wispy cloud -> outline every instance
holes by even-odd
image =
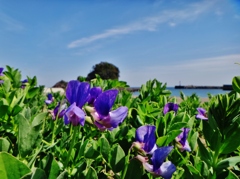
[[[152,65],[148,66],[141,69],[132,69],[124,71],[123,75],[120,76],[124,79],[121,79],[129,82],[133,86],[138,86],[146,82],[147,80],[155,78],[163,82],[166,82],[171,86],[177,85],[180,80],[185,85],[219,85],[231,83],[231,79],[235,76],[239,74],[240,65],[234,63],[240,63],[240,54],[233,54],[231,55],[219,56],[206,58],[186,60],[178,63],[174,62],[173,64],[165,65],[156,65],[152,66]]]
[[[24,28],[23,24],[13,18],[6,14],[2,12],[0,12],[0,24],[2,24],[2,28],[9,31],[19,31],[24,29]]]
[[[240,62],[240,54],[233,54],[231,55],[220,56],[214,57],[204,58],[198,59],[194,59],[182,61],[179,64],[177,63],[165,66],[162,65],[158,67],[159,66],[153,66],[149,67],[148,71],[156,71],[156,70],[164,72],[170,69],[172,70],[170,71],[183,71],[188,72],[192,71],[196,72],[200,71],[201,72],[210,72],[217,71],[219,72],[228,71],[232,69],[236,69],[237,66],[235,64],[236,62]]]
[[[73,48],[85,46],[99,40],[108,38],[132,33],[136,31],[156,31],[158,26],[162,24],[166,23],[173,27],[180,23],[184,22],[188,20],[193,20],[197,18],[197,17],[205,12],[213,5],[215,1],[203,1],[203,3],[189,4],[185,9],[179,10],[172,10],[164,11],[159,14],[155,16],[148,17],[138,21],[122,26],[106,30],[105,32],[93,35],[88,37],[84,37],[77,40],[75,40],[68,44],[68,48]]]

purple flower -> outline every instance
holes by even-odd
[[[156,128],[155,126],[147,125],[139,127],[136,131],[136,134],[135,139],[136,137],[136,142],[133,143],[133,147],[140,149],[141,152],[145,154],[145,153],[150,154],[151,154],[157,149],[156,142],[155,132]]]
[[[178,144],[177,143],[178,148],[182,151],[181,152],[185,151],[185,150],[190,152],[191,150],[191,149],[187,140],[187,137],[190,130],[189,128],[182,128],[181,130],[183,131],[177,136],[175,140],[176,140]]]
[[[54,109],[52,113],[53,120],[55,120],[58,114],[58,118],[62,118],[64,115],[66,111],[66,108],[67,106],[65,102],[64,104],[60,106],[60,105],[59,101],[58,104]]]
[[[22,82],[21,88],[25,89],[24,88],[26,87],[26,83],[28,83],[28,80],[26,79],[20,82]]]
[[[113,90],[108,90],[100,94],[99,95],[95,101],[94,104],[94,109],[92,109],[91,114],[93,117],[95,122],[93,123],[102,131],[107,129],[109,130],[113,130],[112,129],[117,127],[120,123],[122,123],[125,118],[126,117],[128,112],[128,108],[123,106],[118,108],[115,110],[111,111],[111,109],[114,103],[118,93],[118,90],[112,89]]]
[[[4,68],[0,67],[0,76],[3,76],[3,72]],[[0,80],[0,84],[1,84],[5,81],[2,80]]]
[[[176,166],[169,161],[165,162],[164,161],[169,154],[173,148],[172,146],[166,146],[168,147],[163,147],[159,148],[154,151],[151,159],[152,165],[148,163],[148,158],[138,155],[136,157],[138,160],[142,162],[143,166],[146,170],[152,174],[157,177],[160,176],[164,178],[165,179],[169,179],[173,176],[172,175],[176,170]]]
[[[90,84],[86,82],[80,82],[76,80],[69,81],[66,89],[66,97],[70,104],[73,104],[75,102],[77,107],[82,108],[87,101],[88,101],[90,89]]]
[[[54,99],[51,93],[50,92],[47,96],[47,100],[45,100],[45,103],[48,105],[52,103]]]
[[[208,120],[208,118],[206,114],[206,110],[203,108],[197,108],[198,114],[196,116],[197,119],[206,120]]]
[[[90,84],[85,82],[80,82],[76,80],[73,80],[68,83],[66,91],[66,97],[68,101],[71,105],[70,106],[66,111],[64,115],[64,121],[66,125],[70,123],[70,122],[75,126],[79,124],[83,126],[85,122],[86,115],[82,108],[84,106],[88,99],[89,98]]]
[[[80,124],[80,125],[84,126],[85,120],[85,112],[77,106],[76,105],[75,101],[73,104],[69,106],[69,107],[66,111],[64,115],[64,121],[65,125],[69,124],[71,122],[73,126],[76,126]]]
[[[167,103],[164,107],[163,111],[164,115],[169,112],[172,111],[174,111],[176,113],[178,109],[178,104],[172,103]]]
[[[93,105],[96,99],[99,95],[100,94],[102,93],[102,89],[99,87],[93,87],[92,89],[91,87],[90,94],[88,101],[88,104]]]
[[[3,76],[3,72],[4,68],[0,67],[0,76]]]

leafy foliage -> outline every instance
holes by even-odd
[[[135,159],[140,152],[132,147],[135,140],[136,129],[143,125],[156,125],[156,143],[158,147],[169,146],[175,146],[167,159],[178,167],[171,178],[177,179],[182,178],[239,178],[240,172],[240,142],[239,138],[240,128],[240,108],[239,77],[233,77],[234,91],[227,94],[212,96],[208,102],[202,103],[197,95],[186,96],[181,92],[182,99],[177,112],[170,111],[164,115],[163,109],[166,104],[170,102],[176,103],[176,99],[170,96],[170,91],[166,90],[166,85],[156,80],[149,80],[141,87],[139,96],[134,96],[127,90],[128,86],[126,82],[113,79],[104,80],[98,75],[88,83],[93,87],[101,87],[103,91],[114,88],[119,89],[119,93],[112,109],[124,106],[128,107],[128,114],[125,120],[116,128],[111,131],[100,131],[90,120],[85,123],[84,127],[80,126],[65,125],[62,118],[56,117],[53,121],[53,109],[59,104],[64,103],[66,96],[59,93],[53,93],[54,101],[47,106],[44,102],[47,97],[43,92],[44,87],[38,86],[36,77],[30,78],[23,89],[21,83],[21,72],[8,66],[0,78],[5,81],[0,86],[0,174],[1,178],[13,179],[18,178],[99,178],[152,178],[151,174],[142,168],[142,163]],[[175,140],[180,133],[182,128],[189,128],[190,130],[187,140],[192,152],[180,151]],[[208,120],[202,120],[196,119],[197,107],[204,107],[207,111]],[[84,108],[88,107],[87,103]]]

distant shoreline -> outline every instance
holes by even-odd
[[[205,97],[200,97],[200,100],[202,103],[210,101],[209,100],[209,98]],[[177,102],[177,103],[181,103],[183,100],[179,97],[178,97],[174,96],[173,99],[175,97]]]

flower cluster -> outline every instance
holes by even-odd
[[[136,142],[134,142],[132,147],[138,149],[139,153],[136,157],[143,165],[144,168],[153,175],[156,176],[160,176],[166,179],[171,179],[172,175],[176,170],[176,168],[174,164],[173,165],[171,161],[168,161],[164,162],[168,155],[169,155],[173,148],[173,146],[160,147],[157,147],[155,133],[156,127],[151,125],[140,126],[136,131]],[[146,154],[150,154],[151,158],[149,159]]]
[[[118,94],[118,90],[114,89],[108,90],[103,92],[100,87],[95,87],[91,88],[89,83],[85,82],[80,82],[76,80],[73,80],[68,83],[66,90],[66,98],[70,105],[67,109],[65,104],[60,106],[60,103],[56,106],[52,113],[53,119],[55,119],[57,115],[64,118],[64,122],[66,125],[70,123],[74,126],[81,124],[80,125],[84,126],[87,116],[87,111],[91,115],[92,123],[102,131],[107,129],[111,130],[117,127],[126,117],[128,112],[128,108],[124,106],[119,107],[115,110],[111,110]],[[49,93],[48,100],[45,100],[46,104],[50,104],[53,99]]]

